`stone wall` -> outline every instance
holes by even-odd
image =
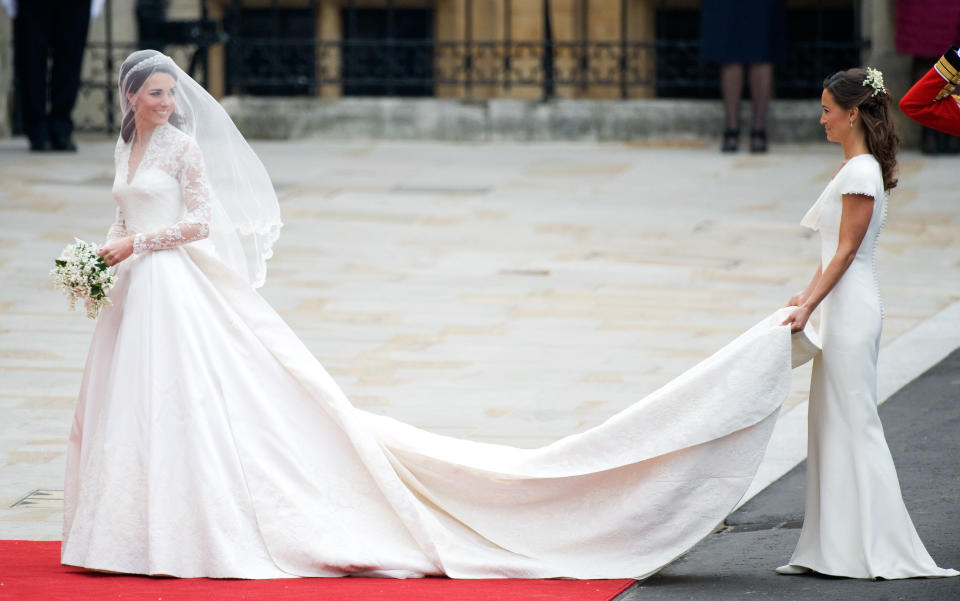
[[[880,69],[884,74],[884,81],[894,99],[900,99],[913,83],[911,72],[911,58],[897,53],[894,47],[896,0],[876,0],[863,3],[860,23],[866,37],[872,41],[870,47],[863,57],[863,64]],[[918,146],[920,134],[920,126],[910,120],[897,109],[893,114],[903,145],[909,147]]]
[[[256,137],[285,139],[315,136],[407,139],[470,140],[508,139],[525,140],[639,140],[671,137],[713,139],[719,135],[721,112],[719,102],[637,98],[624,102],[604,99],[618,91],[604,88],[575,90],[561,85],[556,91],[562,99],[541,103],[539,87],[503,89],[472,90],[473,95],[491,100],[464,101],[457,98],[464,92],[454,86],[437,86],[437,99],[341,98],[337,86],[325,86],[319,99],[228,98],[224,101],[244,130]],[[895,0],[879,0],[861,3],[861,27],[872,43],[863,62],[883,70],[893,96],[898,99],[910,84],[909,58],[898,55],[893,48]],[[616,39],[619,34],[619,0],[590,0],[590,20],[579,19],[587,0],[553,0],[553,28],[556,41]],[[773,142],[819,139],[822,134],[816,122],[817,102],[774,100],[769,131]],[[12,21],[0,10],[0,137],[9,137],[12,82]],[[511,37],[515,40],[540,38],[542,23],[541,2],[512,2]],[[495,0],[473,0],[474,39],[502,39],[503,15],[496,10],[504,4]],[[465,0],[436,0],[438,39],[454,39],[462,29]],[[120,45],[136,42],[135,0],[113,0],[113,38]],[[630,39],[652,38],[652,1],[628,0]],[[324,39],[339,39],[339,5],[333,0],[323,0],[318,18]],[[210,54],[211,92],[219,98],[223,93],[223,48],[215,45]],[[103,110],[103,94],[80,95],[74,119],[79,123]],[[174,20],[199,17],[197,0],[168,0],[168,16]],[[899,128],[906,146],[915,145],[919,129],[896,111]],[[104,16],[91,24],[90,41],[99,43],[105,38]],[[105,77],[89,59],[84,66],[86,80]],[[221,16],[225,0],[207,0],[213,19]],[[268,0],[247,0],[251,4],[271,5]],[[279,4],[299,4],[297,0],[279,0]],[[642,89],[630,92],[643,97]]]
[[[610,100],[555,100],[544,102],[503,99],[472,101],[444,99],[355,98],[339,99],[228,97],[223,100],[223,105],[245,135],[252,138],[285,140],[318,137],[337,139],[368,139],[474,141],[506,140],[519,141],[590,141],[719,140],[723,119],[721,102],[713,100],[639,99],[622,101]],[[769,133],[773,143],[823,140],[823,131],[818,122],[819,100],[779,100],[771,103]],[[743,122],[749,117],[749,103],[744,104]]]

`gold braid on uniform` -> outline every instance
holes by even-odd
[[[947,51],[936,64],[934,67],[943,78],[948,82],[937,95],[934,100],[938,101],[951,95],[954,87],[960,82],[960,56],[958,56],[956,46]]]

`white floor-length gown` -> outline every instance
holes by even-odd
[[[710,533],[742,497],[753,477],[790,384],[791,336],[778,311],[683,375],[597,427],[538,449],[526,450],[442,437],[354,408],[310,352],[248,282],[224,266],[205,246],[209,212],[200,153],[190,138],[168,124],[156,129],[137,172],[128,175],[129,145],[118,143],[114,192],[120,211],[112,236],[136,235],[136,254],[121,264],[112,304],[100,316],[90,348],[68,449],[62,558],[65,564],[129,573],[252,578],[356,575],[547,578],[552,577],[602,578],[643,577],[653,573]]]
[[[823,352],[814,359],[809,405],[808,450],[804,523],[798,544],[789,564],[831,575],[859,578],[893,578],[955,576],[957,571],[939,568],[924,548],[903,502],[895,467],[885,440],[877,409],[877,362],[882,322],[882,309],[875,269],[876,242],[886,217],[886,199],[880,165],[871,154],[861,154],[848,160],[804,217],[801,224],[820,232],[822,265],[828,265],[838,247],[843,194],[859,194],[873,197],[873,212],[868,229],[852,264],[821,304],[820,336]]]

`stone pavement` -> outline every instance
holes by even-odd
[[[774,568],[787,562],[799,537],[803,514],[805,462],[726,519],[727,529],[708,537],[690,552],[648,580],[636,584],[616,601],[740,601],[744,599],[806,601],[952,601],[960,600],[960,578],[880,581],[859,580],[812,575],[786,577],[775,574]],[[960,446],[960,349],[897,393],[879,409],[885,434],[898,470],[904,500],[926,549],[941,567],[960,568]]]
[[[815,271],[818,252],[816,238],[797,223],[841,162],[838,146],[825,144],[774,148],[770,155],[725,155],[697,145],[559,144],[471,144],[307,141],[254,143],[278,187],[285,223],[263,292],[357,404],[443,434],[534,447],[593,426],[678,375],[784,303]],[[100,241],[112,219],[112,141],[83,139],[78,155],[26,154],[23,139],[0,140],[0,397],[0,538],[55,539],[60,536],[60,495],[65,444],[92,324],[53,291],[46,275],[53,260],[73,236]],[[879,274],[887,311],[882,352],[900,357],[882,370],[884,397],[960,345],[960,236],[954,159],[931,159],[907,152],[880,246]],[[769,483],[802,459],[807,368],[799,369],[761,480]]]

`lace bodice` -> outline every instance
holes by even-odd
[[[171,248],[206,238],[209,234],[211,211],[211,190],[206,174],[202,152],[193,139],[173,126],[166,124],[155,129],[140,163],[131,175],[129,161],[132,145],[119,140],[115,152],[116,173],[113,194],[118,206],[115,223],[108,230],[108,240],[133,235],[135,254]]]

